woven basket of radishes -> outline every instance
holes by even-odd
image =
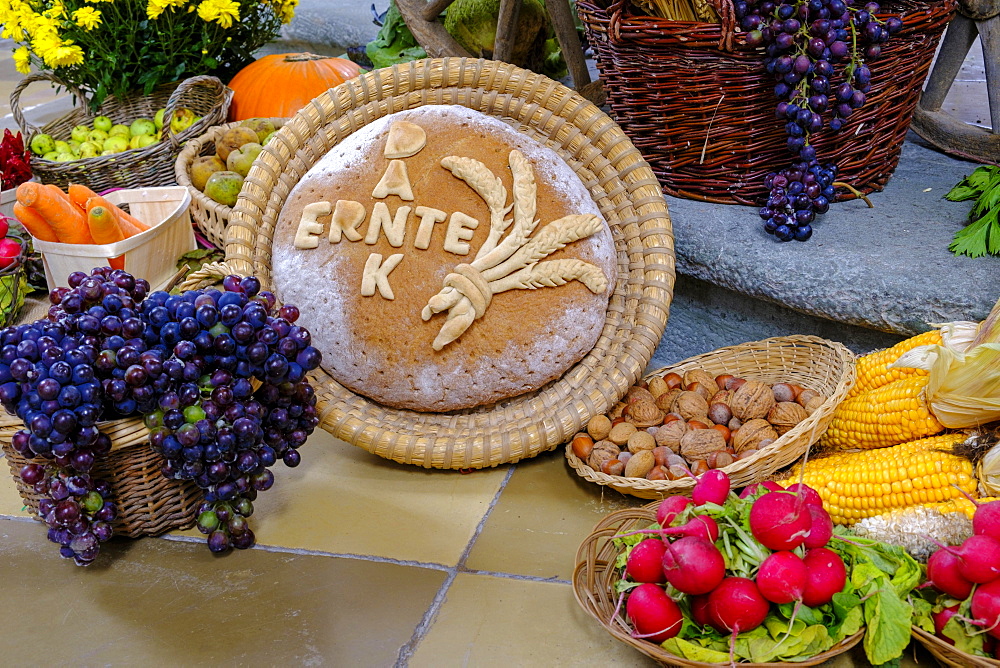
[[[803,485],[782,489],[774,483],[752,484],[737,496],[724,472],[713,469],[701,476],[689,496],[673,496],[643,507],[617,511],[604,518],[579,547],[573,578],[575,598],[611,635],[663,664],[687,666],[716,666],[738,664],[745,666],[816,665],[856,646],[862,639],[867,661],[876,666],[900,657],[910,641],[912,609],[907,599],[922,579],[920,565],[901,548],[852,535],[840,526],[835,530],[815,491]]]

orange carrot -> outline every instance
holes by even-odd
[[[149,226],[143,223],[132,216],[103,197],[99,196],[88,198],[87,205],[88,209],[93,205],[98,205],[106,207],[115,213],[120,228],[126,238],[133,236],[141,232],[148,230]]]
[[[109,244],[123,240],[125,236],[118,224],[118,220],[113,210],[107,207],[91,203],[98,198],[89,198],[88,203],[87,218],[92,236],[96,244]],[[123,254],[109,259],[109,265],[114,269],[124,269],[125,259]]]
[[[58,242],[58,238],[52,228],[46,220],[32,208],[25,206],[19,202],[15,202],[13,209],[14,216],[35,239],[52,242]]]
[[[19,185],[16,192],[17,199],[22,205],[34,208],[37,213],[48,222],[61,243],[82,244],[93,243],[84,213],[70,201],[68,196],[57,186],[28,181]]]
[[[87,212],[87,200],[92,197],[97,197],[98,194],[86,186],[79,184],[70,184],[67,189],[70,200],[82,210]]]

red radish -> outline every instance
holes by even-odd
[[[989,635],[995,638],[1000,638],[1000,580],[996,580],[978,586],[972,596],[970,610],[977,623],[987,631]]]
[[[719,537],[719,530],[717,522],[709,516],[694,516],[687,524],[672,528],[665,529],[661,532],[666,535],[694,536],[703,538],[714,543]]]
[[[772,491],[782,491],[784,488],[778,483],[771,481],[766,481],[759,483],[753,483],[745,487],[739,495],[739,498],[743,499],[750,495],[755,494],[762,488]]]
[[[775,551],[794,549],[803,543],[811,528],[811,516],[801,498],[797,495],[784,492],[769,492],[759,498],[754,502],[749,515],[749,523],[752,534],[764,546]]]
[[[940,591],[957,600],[965,600],[971,594],[974,584],[963,576],[960,571],[961,561],[947,550],[939,549],[930,556],[927,565],[927,579],[930,584]]]
[[[820,606],[831,601],[834,594],[842,591],[846,582],[846,569],[842,560],[835,552],[826,548],[816,548],[808,551],[803,561],[808,575],[805,589],[802,600],[805,605],[812,607]]]
[[[981,535],[986,535],[996,539],[1000,540],[1000,501],[994,501],[978,505],[973,518],[973,528],[974,534]]]
[[[803,543],[805,547],[810,549],[826,546],[833,535],[833,523],[828,513],[820,506],[809,504],[806,507],[811,517],[811,528]]]
[[[709,601],[709,594],[697,595],[689,597],[692,620],[698,625],[703,627],[711,624],[711,618],[708,607]]]
[[[1000,541],[985,535],[977,534],[968,538],[957,548],[946,546],[934,540],[939,547],[955,556],[959,561],[959,573],[966,579],[976,583],[986,583],[997,579],[1000,575]]]
[[[13,262],[15,258],[21,254],[21,244],[16,240],[8,238],[0,239],[0,268],[4,268],[8,266]]]
[[[626,574],[634,581],[644,583],[661,583],[665,581],[662,564],[664,554],[666,550],[666,545],[662,540],[655,538],[643,540],[634,546],[628,557],[626,564]]]
[[[935,629],[935,635],[951,645],[955,645],[955,641],[943,634],[943,630],[948,621],[952,617],[958,612],[959,604],[953,606],[931,614]]]
[[[822,499],[818,492],[813,488],[801,483],[796,483],[787,487],[785,491],[793,492],[802,496],[806,504],[822,507],[823,505]]]
[[[771,554],[760,565],[755,582],[762,596],[773,603],[783,604],[802,599],[805,589],[808,577],[805,563],[794,553],[787,551],[779,551]]]
[[[667,527],[677,515],[681,513],[687,506],[691,505],[691,501],[688,497],[682,496],[671,496],[664,499],[660,504],[657,510],[656,517],[657,523],[662,527]]]
[[[712,503],[723,506],[728,496],[731,488],[730,479],[726,473],[718,469],[712,469],[700,475],[691,493],[693,503],[700,506],[706,503]]]
[[[9,218],[0,214],[0,238],[5,238],[9,231]]]
[[[680,592],[693,595],[705,594],[713,590],[725,578],[725,562],[721,553],[712,542],[700,537],[690,536],[679,539],[668,546],[662,561],[662,569],[668,582]]]
[[[626,605],[626,613],[635,627],[634,636],[641,637],[656,643],[661,643],[677,635],[680,631],[683,620],[683,615],[679,608],[660,586],[650,583],[644,583],[633,589],[629,595]]]
[[[723,580],[709,595],[708,609],[715,627],[722,632],[731,632],[735,634],[751,630],[762,624],[770,608],[770,604],[763,597],[754,582],[746,578],[730,577]]]

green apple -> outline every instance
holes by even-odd
[[[152,120],[145,118],[138,118],[133,121],[129,127],[132,137],[139,135],[153,135],[156,131],[156,127]]]
[[[220,204],[234,207],[243,183],[243,177],[238,173],[231,171],[220,171],[212,174],[207,180],[204,193],[209,197]]]
[[[71,139],[79,143],[86,141],[88,133],[92,130],[88,125],[76,125],[71,132]]]
[[[95,129],[88,133],[87,137],[87,141],[97,142],[98,141],[102,142],[110,136],[106,130]]]
[[[81,142],[74,139],[67,142],[70,148],[70,152],[78,155],[80,150]]]
[[[127,141],[131,134],[130,127],[125,125],[117,124],[113,125],[111,129],[107,131],[109,136],[123,136]]]
[[[53,138],[47,134],[37,134],[30,140],[30,148],[32,152],[37,155],[45,155],[54,151],[55,151],[55,144]]]
[[[163,121],[165,112],[165,108],[160,108],[156,113],[153,118],[154,124],[157,130],[162,129],[163,125]]]
[[[159,138],[154,135],[138,135],[138,148],[144,148],[151,145],[155,144],[159,142]]]
[[[277,131],[272,131],[266,135],[261,143],[265,145],[273,138]]]
[[[107,156],[114,155],[119,152],[114,150],[108,149],[104,149],[100,154],[100,156]]]
[[[90,158],[97,157],[103,148],[95,142],[87,141],[80,145],[79,154],[81,158]]]
[[[42,155],[42,159],[46,160],[53,161],[57,158],[58,154],[55,150],[49,152]]]
[[[78,158],[71,153],[67,152],[60,152],[56,157],[55,161],[60,162],[65,162],[74,161]]]
[[[226,163],[227,169],[246,177],[253,162],[261,152],[263,147],[258,143],[247,143],[229,153]]]
[[[129,140],[125,137],[121,135],[111,135],[104,143],[104,151],[111,151],[115,153],[124,151],[129,148]]]
[[[71,153],[70,148],[68,142],[60,140],[56,140],[54,148],[59,153]]]
[[[185,108],[180,108],[175,111],[170,123],[171,132],[177,134],[185,130],[193,124],[197,118],[192,110]]]
[[[113,125],[113,124],[110,118],[106,116],[97,116],[93,121],[93,126],[94,130],[99,130],[105,132],[109,132]]]

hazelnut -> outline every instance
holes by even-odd
[[[602,470],[604,464],[613,460],[617,460],[618,452],[613,452],[605,448],[598,449],[596,446],[591,452],[587,459],[587,464],[593,469],[598,471]]]
[[[663,379],[667,384],[670,389],[679,388],[683,385],[683,381],[682,377],[678,374],[674,372],[670,372],[663,375]]]
[[[727,424],[732,433],[739,429],[743,422],[737,418],[733,417]]]
[[[733,415],[745,421],[757,418],[764,418],[775,404],[774,395],[770,387],[764,383],[757,381],[747,381],[734,392],[730,405]]]
[[[698,419],[693,418],[687,422],[689,429],[706,429],[710,426],[707,424],[708,420],[704,418]]]
[[[745,422],[733,436],[733,446],[737,453],[749,448],[754,449],[762,449],[760,443],[766,439],[777,439],[778,435],[772,426],[765,420],[761,418],[757,418]]]
[[[706,399],[699,394],[694,392],[687,391],[679,393],[676,398],[671,412],[676,412],[685,420],[697,417],[706,416],[708,411],[708,404]]]
[[[750,448],[736,454],[735,458],[738,462],[743,459],[746,459],[755,455],[759,452],[757,449]]]
[[[680,446],[680,454],[689,461],[703,458],[710,452],[726,449],[726,441],[718,431],[708,429],[688,431],[681,439]]]
[[[714,384],[711,388],[699,382],[694,382],[687,386],[686,391],[695,392],[703,397],[707,402],[715,393],[713,390],[715,389]]]
[[[667,463],[668,468],[674,466],[687,466],[687,461],[681,456],[677,454],[669,455]]]
[[[625,445],[632,434],[636,433],[637,429],[635,425],[627,422],[621,422],[621,423],[614,425],[608,435],[608,440],[619,446]]]
[[[588,421],[586,430],[595,441],[606,439],[612,428],[611,419],[604,415],[596,415]]]
[[[714,394],[718,386],[715,380],[715,377],[702,369],[698,368],[686,370],[683,377],[685,390],[691,390],[691,384],[698,383],[709,391],[709,397]]]
[[[618,460],[626,464],[626,465],[633,455],[634,454],[626,450],[619,453],[617,457]]]
[[[647,450],[652,451],[656,446],[656,444],[654,436],[644,431],[638,431],[629,437],[627,444],[628,450],[633,453]]]
[[[623,417],[618,417],[613,419],[612,418],[611,425],[612,423],[612,428],[617,425],[625,422],[625,418]]]
[[[665,423],[677,420],[683,421],[683,419],[678,413],[670,412],[665,415],[664,419],[664,423]]]
[[[722,425],[727,425],[733,418],[732,412],[728,405],[716,402],[709,405],[708,416],[715,424]]]
[[[791,402],[795,400],[795,392],[792,386],[787,383],[775,383],[772,388],[776,402]]]
[[[648,472],[655,466],[655,459],[653,453],[649,450],[643,450],[632,455],[625,467],[625,477],[645,477]]]
[[[804,407],[811,398],[821,396],[819,393],[814,390],[808,389],[803,389],[798,395],[795,400]]]
[[[626,466],[626,465],[617,459],[613,459],[604,463],[601,468],[601,472],[613,476],[623,476]]]
[[[735,392],[737,390],[744,384],[746,383],[746,379],[735,377],[728,381],[725,389]]]
[[[633,424],[636,428],[641,429],[662,424],[664,413],[657,407],[653,401],[647,401],[643,399],[639,399],[631,404],[627,421]]]
[[[691,467],[691,472],[694,477],[698,477],[708,471],[710,467],[704,459],[701,459],[694,461]]]
[[[769,412],[766,420],[772,425],[779,436],[790,430],[800,422],[808,417],[806,409],[795,402],[791,401],[784,401],[776,404]]]
[[[812,397],[807,401],[805,405],[805,409],[808,415],[812,415],[815,411],[822,407],[825,402],[825,398],[821,395],[817,395],[819,396]]]
[[[594,447],[594,441],[588,434],[577,434],[572,441],[572,450],[575,456],[582,460],[586,461]]]
[[[691,471],[687,466],[674,464],[668,467],[668,474],[669,479],[674,480],[691,477]]]
[[[679,448],[681,438],[688,430],[687,424],[682,420],[674,420],[663,425],[659,428],[654,438],[657,446],[663,446],[668,447],[675,451]]]
[[[654,399],[667,392],[670,390],[663,378],[658,376],[652,376],[648,382],[648,390],[653,395]]]
[[[711,460],[709,463],[713,468],[723,468],[732,464],[735,460],[733,456],[728,451],[723,451],[715,453],[714,464]]]
[[[668,465],[668,456],[675,454],[669,447],[663,446],[657,446],[652,450],[655,462],[657,466],[663,466]]]
[[[607,415],[612,421],[622,416],[622,412],[623,412],[626,405],[624,402],[620,402],[615,405]]]
[[[665,412],[670,411],[676,398],[683,391],[678,388],[674,388],[658,396],[655,401],[656,406]]]
[[[657,465],[647,473],[646,478],[647,480],[658,481],[667,480],[667,474],[665,469],[661,466]]]
[[[720,390],[726,390],[727,385],[730,380],[736,378],[730,374],[723,374],[716,376],[715,381]]]
[[[711,428],[719,432],[727,443],[731,440],[731,433],[727,426],[720,424],[715,424]]]
[[[731,400],[732,396],[732,392],[728,390],[720,390],[713,395],[709,400],[709,404],[716,403],[722,403],[728,406]]]

